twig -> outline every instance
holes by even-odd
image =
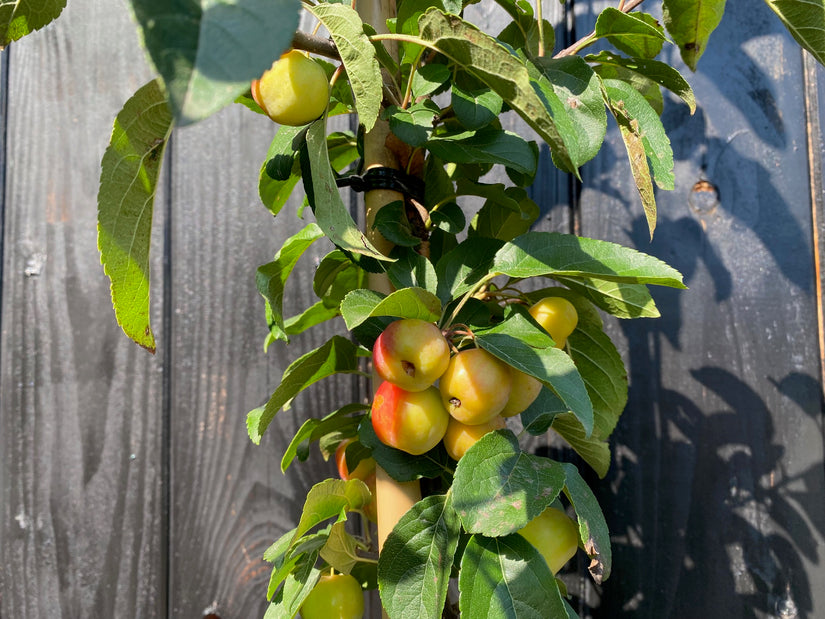
[[[554,55],[554,58],[558,58],[575,54],[588,44],[595,35],[595,30],[590,33],[573,44]],[[618,9],[626,14],[641,4],[645,0],[630,0],[626,2],[621,0]]]
[[[335,60],[341,60],[340,55],[335,45],[331,39],[316,35],[310,34],[300,31],[296,31],[292,40],[292,47],[299,50],[306,51]]]

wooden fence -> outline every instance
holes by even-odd
[[[246,437],[244,414],[267,398],[289,361],[324,341],[338,325],[331,325],[262,351],[266,327],[253,273],[301,223],[287,207],[275,222],[257,200],[257,174],[275,126],[238,105],[172,136],[155,210],[152,317],[160,348],[154,357],[129,342],[115,324],[96,248],[96,197],[100,161],[117,110],[150,76],[124,1],[72,0],[57,23],[3,51],[0,85],[0,231],[0,619],[261,618],[268,571],[260,556],[269,543],[296,523],[307,487],[333,472],[318,456],[282,475],[278,464],[284,445],[305,416],[321,414],[364,395],[354,380],[325,381],[300,397],[256,448]],[[565,576],[582,617],[702,619],[825,617],[825,521],[819,248],[823,227],[823,112],[825,74],[802,55],[763,2],[732,2],[692,81],[701,107],[692,117],[684,105],[667,98],[663,116],[676,156],[676,191],[659,193],[660,224],[650,243],[618,133],[611,129],[603,154],[583,168],[580,186],[554,170],[545,150],[533,197],[542,207],[540,226],[630,244],[667,261],[684,272],[690,291],[654,291],[663,319],[608,323],[628,365],[631,399],[613,440],[615,461],[606,480],[591,479],[606,511],[614,540],[614,574],[598,589],[574,572]],[[549,2],[559,44],[590,30],[600,5],[581,1],[571,15]],[[318,248],[291,284],[287,312],[311,303],[311,275]],[[490,24],[499,19],[486,0],[473,8],[475,21]],[[536,446],[568,459],[572,455],[553,444]]]

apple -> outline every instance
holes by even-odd
[[[335,459],[339,475],[342,480],[359,479],[367,485],[374,499],[364,506],[362,510],[365,516],[372,522],[377,522],[377,510],[375,498],[376,486],[376,461],[372,458],[363,458],[352,472],[349,471],[346,460],[346,447],[356,440],[353,438],[348,438],[341,442],[337,448],[335,454]]]
[[[452,417],[466,425],[475,425],[485,423],[497,416],[504,408],[510,396],[511,388],[511,379],[508,366],[486,351],[480,348],[464,349],[452,357],[446,370],[439,380],[439,388],[444,406]]]
[[[302,619],[362,619],[365,607],[361,585],[353,576],[346,574],[331,574],[327,572],[322,574],[318,582],[306,598],[301,606],[300,611]]]
[[[529,308],[529,313],[549,334],[555,342],[555,348],[564,349],[568,337],[576,327],[578,322],[578,314],[572,303],[563,297],[551,296],[542,299]]]
[[[361,459],[355,469],[351,473],[348,469],[346,458],[346,448],[356,440],[352,438],[349,438],[342,441],[338,446],[335,453],[335,459],[339,475],[342,480],[357,479],[364,481],[369,475],[375,471],[376,461],[372,458],[365,458]]]
[[[578,547],[579,534],[577,524],[561,510],[553,507],[549,507],[517,532],[533,545],[544,558],[551,572],[555,574],[574,556]]]
[[[422,391],[431,386],[445,372],[450,360],[450,351],[449,344],[436,325],[419,319],[402,319],[391,323],[377,338],[373,347],[373,361],[375,369],[381,378],[394,384],[407,391]]]
[[[511,379],[511,385],[510,396],[504,408],[499,414],[503,417],[510,417],[519,414],[528,408],[537,398],[542,388],[542,384],[539,380],[532,376],[508,366]]]
[[[273,63],[271,67],[259,79],[252,82],[251,89],[253,99],[272,120],[282,125],[301,126],[314,120],[323,114],[327,107],[329,99],[329,82],[323,68],[304,53],[297,50],[290,50]]]
[[[500,416],[497,416],[492,419],[482,424],[468,425],[462,423],[451,417],[449,421],[445,435],[443,439],[443,443],[450,457],[457,461],[465,454],[468,449],[487,433],[495,430],[504,428],[506,424],[504,419]]]
[[[448,425],[449,415],[444,407],[438,390],[433,386],[421,391],[413,392],[407,391],[390,382],[386,381],[381,383],[374,397],[371,412],[371,421],[376,434],[382,443],[413,455],[420,455],[435,447],[445,434]]]

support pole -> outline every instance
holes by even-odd
[[[394,481],[379,465],[376,472],[376,496],[378,519],[378,532],[379,552],[385,540],[403,514],[407,512],[421,497],[420,485],[418,481],[401,483]],[[399,165],[394,154],[387,147],[387,138],[390,134],[388,122],[378,119],[374,128],[364,136],[364,171],[374,167],[392,167],[398,169]],[[372,228],[376,213],[379,209],[393,201],[404,200],[400,193],[388,190],[372,190],[365,194],[366,224],[366,235],[376,248],[387,255],[394,247]],[[379,33],[386,32],[386,19],[395,16],[395,0],[360,0],[357,7],[364,22],[372,25]],[[369,285],[371,289],[387,294],[393,290],[386,274],[370,274]],[[397,49],[391,47],[388,52],[397,57]],[[373,378],[373,393],[377,387],[377,381]]]

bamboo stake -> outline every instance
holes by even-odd
[[[378,533],[379,551],[397,522],[421,497],[420,485],[418,481],[400,483],[395,481],[379,466],[376,471],[376,496],[378,519]],[[386,142],[390,133],[387,121],[378,120],[373,129],[364,136],[364,171],[377,167],[390,167],[399,168],[397,159],[387,147]],[[376,213],[382,207],[391,202],[404,199],[400,193],[388,190],[373,190],[365,194],[366,236],[380,252],[388,254],[393,246],[372,228]],[[364,22],[372,24],[378,32],[386,32],[386,19],[395,16],[395,0],[359,0],[358,9]],[[369,285],[374,290],[385,293],[391,292],[392,288],[388,278],[383,274],[370,274]],[[389,49],[390,53],[397,57],[397,49]],[[377,387],[377,380],[373,379],[373,393]]]

